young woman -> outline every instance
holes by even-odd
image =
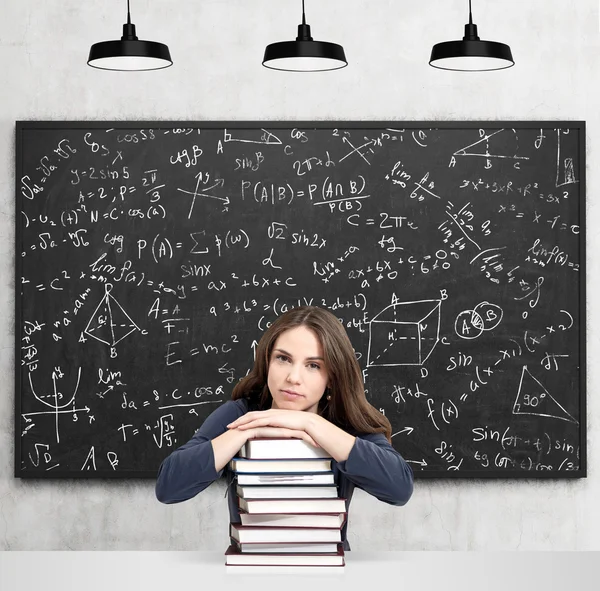
[[[388,420],[366,400],[360,367],[347,334],[335,315],[324,309],[306,306],[293,309],[279,317],[266,331],[258,343],[253,370],[234,387],[231,400],[217,408],[205,421],[193,437],[164,460],[159,469],[156,486],[156,496],[162,503],[177,503],[195,496],[228,471],[228,464],[248,439],[260,437],[299,438],[324,449],[333,458],[332,466],[339,497],[345,498],[348,512],[355,485],[384,502],[399,506],[407,503],[413,492],[413,471],[391,444],[391,426]],[[231,523],[240,523],[234,479],[228,485],[229,512]],[[342,532],[344,549],[349,550],[346,519]]]

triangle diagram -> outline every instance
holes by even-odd
[[[491,154],[489,150],[489,140],[494,136],[506,130],[504,128],[491,133],[487,134],[474,143],[469,145],[454,152],[453,156],[478,156],[488,158],[502,158],[513,159],[528,160],[528,157],[520,157],[515,154],[509,155]]]
[[[271,145],[282,145],[281,139],[271,132],[262,128],[259,130],[236,130],[240,137],[233,137],[232,133],[225,129],[224,132],[224,143],[233,142],[237,142],[258,144]],[[262,132],[259,138],[256,137],[256,133],[258,133]],[[245,132],[246,137],[242,137]]]
[[[577,420],[572,416],[550,395],[546,389],[529,371],[527,366],[523,366],[518,392],[513,408],[513,414],[518,415],[532,415],[558,419],[579,424]]]

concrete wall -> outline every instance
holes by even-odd
[[[179,0],[132,0],[132,17],[140,37],[168,43],[176,65],[160,72],[120,73],[97,71],[85,65],[91,43],[118,37],[125,18],[125,0],[82,2],[78,0],[4,0],[0,7],[0,344],[0,377],[4,386],[0,392],[0,550],[101,549],[184,549],[213,550],[226,547],[228,515],[223,486],[218,483],[193,500],[174,506],[161,506],[155,499],[152,481],[22,481],[13,479],[14,265],[14,120],[328,120],[332,119],[415,120],[457,119],[587,120],[587,239],[588,347],[588,430],[589,478],[575,481],[508,480],[418,481],[413,498],[405,508],[390,507],[357,490],[348,535],[354,550],[513,550],[600,550],[600,467],[599,446],[600,398],[595,394],[600,372],[592,360],[600,350],[595,282],[600,281],[596,194],[599,186],[597,136],[600,131],[600,38],[597,0],[534,0],[474,1],[474,15],[481,37],[506,42],[512,47],[517,67],[496,73],[458,73],[435,70],[426,64],[433,43],[462,36],[467,0],[430,0],[419,2],[349,0],[307,1],[307,13],[314,37],[343,43],[351,66],[334,73],[296,74],[270,71],[260,66],[265,44],[295,36],[301,0]]]

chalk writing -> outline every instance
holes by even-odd
[[[21,476],[153,476],[165,456],[190,438],[209,414],[230,398],[233,386],[250,370],[261,335],[281,313],[306,304],[332,310],[350,336],[364,380],[367,398],[391,422],[393,443],[418,474],[451,477],[487,475],[580,475],[585,468],[582,333],[583,327],[584,127],[579,123],[481,123],[389,124],[359,123],[205,125],[156,121],[151,128],[133,123],[21,123],[18,127],[16,246],[18,316],[16,320],[17,375],[16,454]]]

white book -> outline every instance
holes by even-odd
[[[337,553],[292,554],[288,553],[242,553],[234,545],[230,545],[225,554],[225,564],[231,566],[235,565],[246,566],[252,565],[275,566],[336,566],[340,567],[345,565],[344,556],[345,554],[341,544],[339,543]]]
[[[332,457],[322,448],[313,446],[301,439],[291,438],[257,438],[249,440],[243,445],[238,454],[240,457],[250,459],[297,459],[328,458]]]
[[[233,457],[229,464],[230,469],[235,472],[248,473],[294,473],[317,472],[328,472],[332,470],[331,459],[298,459],[280,460],[266,459],[262,460]]]
[[[236,577],[244,577],[243,582],[246,582],[248,575],[253,575],[257,576],[266,575],[272,576],[278,574],[288,576],[299,574],[299,575],[316,574],[320,577],[329,576],[334,577],[338,575],[345,575],[345,567],[343,563],[337,566],[306,566],[302,565],[298,566],[282,565],[242,565],[230,564],[226,562],[225,571],[227,576]]]
[[[251,514],[240,511],[241,524],[246,526],[265,527],[311,527],[334,528],[342,528],[346,518],[346,513],[328,514],[324,513],[318,514]]]
[[[336,485],[322,486],[315,485],[305,486],[294,485],[288,486],[275,486],[253,485],[247,486],[237,485],[236,490],[238,496],[247,499],[265,499],[306,498],[337,498],[338,493]]]
[[[274,528],[254,527],[244,526],[234,523],[230,523],[230,537],[240,543],[296,543],[301,542],[310,543],[341,542],[341,529],[280,527]]]
[[[345,499],[342,498],[320,499],[245,499],[238,497],[239,507],[248,513],[338,513],[346,511]]]
[[[333,553],[337,552],[337,543],[302,543],[298,544],[276,543],[272,544],[266,543],[236,543],[242,553],[292,553],[296,554],[309,553]]]
[[[290,474],[250,474],[238,473],[237,478],[238,485],[270,485],[279,484],[283,485],[300,484],[316,484],[321,485],[334,484],[334,476],[333,472],[322,472],[324,473]]]

